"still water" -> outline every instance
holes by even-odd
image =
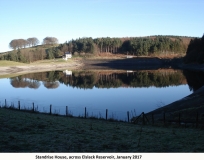
[[[203,85],[196,82],[197,78],[193,79],[194,80],[188,78],[197,77],[198,73],[176,70],[162,70],[140,71],[116,71],[118,70],[111,71],[107,70],[103,71],[67,71],[60,71],[44,72],[21,75],[17,77],[0,79],[0,84],[1,88],[0,93],[0,105],[3,106],[6,100],[8,105],[14,104],[16,108],[19,100],[22,108],[32,108],[33,102],[36,109],[41,112],[49,112],[50,106],[52,104],[52,112],[58,114],[65,115],[66,106],[68,106],[68,113],[74,116],[84,116],[85,106],[86,108],[88,118],[92,116],[105,119],[106,109],[108,109],[108,118],[112,118],[120,120],[127,120],[127,111],[130,111],[130,117],[141,114],[141,112],[148,112],[178,100],[190,94]],[[199,81],[204,77],[201,75],[198,81]]]

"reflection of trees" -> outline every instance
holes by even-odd
[[[11,85],[16,88],[25,88],[27,87],[35,89],[39,88],[40,85],[39,81],[35,80],[29,80],[31,79],[22,78],[20,75],[19,77],[11,78]]]
[[[49,89],[54,89],[59,87],[59,82],[45,82],[47,81],[43,82],[44,86]]]
[[[57,81],[58,81],[59,77],[65,75],[61,72],[57,71],[51,71],[53,72],[49,72],[31,73],[27,74],[16,77],[15,78],[11,78],[11,85],[16,88],[24,88],[28,87],[31,88],[36,89],[40,87],[40,81],[44,81],[44,86],[47,88],[57,88],[59,86],[59,82],[54,82]],[[45,82],[48,81],[50,82]]]
[[[95,86],[99,88],[117,88],[122,86],[122,84],[121,80],[118,79],[114,80],[107,80],[99,79],[99,80],[96,84]]]
[[[93,74],[89,75],[91,74],[87,75],[83,75],[83,76],[81,75],[77,77],[73,77],[72,82],[73,82],[72,85],[73,87],[86,88],[93,88],[95,83],[94,84],[95,79]]]
[[[35,89],[39,88],[40,84],[40,82],[36,80],[30,80],[28,87],[30,88],[34,88]]]
[[[28,85],[29,83],[30,82],[25,79],[23,79],[19,76],[20,77],[11,78],[11,82],[10,82],[13,87],[18,88],[26,88]]]
[[[39,81],[42,81],[46,88],[58,88],[60,83],[74,87],[82,88],[86,89],[87,88],[93,88],[94,86],[100,88],[106,88],[129,87],[149,87],[153,86],[157,87],[178,86],[176,85],[186,84],[186,80],[185,77],[181,71],[170,70],[166,70],[148,71],[140,71],[132,72],[126,73],[128,72],[123,72],[101,71],[77,71],[73,72],[72,76],[67,76],[60,71],[56,71],[36,73],[23,75],[15,78],[11,78],[11,85],[15,87],[21,87],[38,88],[40,85]]]
[[[185,78],[181,72],[147,72],[142,71],[138,72],[135,72],[134,75],[130,75],[128,79],[127,78],[123,78],[123,82],[130,85],[130,86],[135,87],[148,87],[153,86],[160,87],[175,86],[183,84],[183,82]]]
[[[181,71],[167,70],[162,70],[160,71],[140,71],[129,73],[127,74],[126,72],[118,73],[109,72],[105,73],[101,72],[102,73],[94,72],[78,72],[74,73],[74,71],[72,77],[61,77],[59,81],[61,83],[75,87],[84,88],[93,88],[93,86],[100,88],[115,88],[123,86],[128,87],[148,87],[153,86],[160,87],[175,86],[183,84],[187,84],[184,76]]]
[[[204,84],[204,73],[202,72],[198,72],[186,70],[184,70],[183,73],[187,80],[188,86],[189,84],[189,88],[191,91],[195,91],[202,87]]]
[[[59,80],[59,73],[61,72],[55,71],[49,71],[51,72],[47,72],[46,76],[48,80],[48,81],[53,82]]]

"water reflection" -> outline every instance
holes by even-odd
[[[54,89],[59,87],[59,82],[55,81],[57,82],[43,82],[44,86],[49,89]]]
[[[151,70],[135,71],[131,70],[125,71],[111,71],[107,70],[99,71],[98,70],[94,71],[71,71],[67,70],[63,71],[52,71],[48,72],[32,73],[19,76],[11,79],[11,85],[16,88],[25,88],[27,87],[37,89],[41,85],[41,81],[45,88],[51,89],[58,88],[60,84],[65,84],[63,85],[69,86],[86,89],[92,89],[93,87],[100,88],[107,88],[130,87],[153,87],[151,86],[160,87],[177,86],[182,84],[186,84],[186,80],[186,78],[190,78],[187,73],[179,70],[174,70],[168,69],[170,70]],[[188,82],[192,82],[189,79]]]
[[[66,70],[62,72],[67,76],[71,76],[72,75],[72,71]]]
[[[20,77],[11,78],[11,85],[16,88],[27,88],[25,87],[36,89],[40,87],[40,82],[38,80],[32,79],[22,78],[24,77],[18,76]]]
[[[204,72],[198,71],[194,71],[184,70],[183,73],[186,78],[187,82],[189,86],[190,91],[194,91],[193,92],[197,90],[203,86],[204,84]]]
[[[203,85],[204,79],[203,73],[185,71],[169,69],[162,69],[158,70],[90,70],[82,71],[84,70],[72,71],[67,70],[63,71],[54,71],[48,72],[32,73],[10,78],[10,82],[6,79],[1,80],[2,87],[8,92],[0,94],[4,96],[1,100],[0,96],[0,103],[4,101],[4,99],[10,100],[11,103],[21,101],[22,105],[27,107],[34,102],[40,112],[47,112],[51,103],[53,107],[53,111],[63,115],[65,114],[65,106],[69,106],[69,110],[75,116],[81,115],[86,107],[90,115],[103,115],[107,108],[111,116],[113,113],[115,118],[122,119],[127,118],[127,111],[136,111],[137,115],[143,112],[147,112],[162,106],[159,104],[166,105],[191,94],[190,90],[194,91]],[[24,88],[22,89],[14,89],[16,88]],[[189,83],[189,88],[186,84]]]

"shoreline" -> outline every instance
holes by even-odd
[[[93,69],[103,69],[108,70],[106,69],[119,70],[155,70],[163,68],[164,69],[184,69],[198,71],[204,71],[204,64],[184,64],[180,62],[182,61],[175,62],[170,59],[162,59],[154,57],[142,58],[144,57],[137,57],[139,58],[123,59],[74,59],[70,62],[64,62],[60,63],[53,61],[53,62],[42,64],[44,63],[32,63],[27,65],[11,66],[0,67],[0,76],[5,76],[11,74],[19,74],[30,73],[48,71],[63,69],[67,69],[74,70],[82,69],[86,70]]]
[[[38,72],[48,71],[62,69],[68,69],[73,70],[82,69],[86,70],[93,69],[103,69],[108,70],[106,69],[119,70],[133,70],[131,69],[140,70],[144,70],[148,69],[149,70],[153,70],[163,68],[163,66],[165,62],[165,60],[154,57],[153,58],[149,57],[148,58],[144,57],[134,58],[128,59],[130,58],[115,58],[111,57],[113,58],[95,59],[91,59],[87,58],[83,59],[73,59],[69,62],[62,62],[54,61],[43,64],[44,63],[34,63],[22,65],[0,67],[0,76],[5,76],[11,74],[18,74]]]
[[[74,62],[66,63],[55,63],[53,62],[49,64],[37,64],[33,63],[28,65],[16,66],[12,66],[0,67],[0,76],[5,76],[11,74],[17,74],[32,73],[37,72],[50,71],[60,69],[64,69],[68,68],[73,69],[78,69],[82,67],[83,65],[83,64],[76,60],[72,61]]]
[[[133,67],[134,69],[139,70],[143,70],[174,69],[184,69],[196,71],[204,71],[204,65],[194,64],[186,64],[176,63],[170,60],[165,59],[153,58],[137,58],[133,59],[73,59],[72,61],[63,63],[53,62],[43,64],[33,63],[29,65],[0,67],[0,78],[8,77],[9,74],[13,76],[19,74],[32,73],[37,72],[50,71],[67,69],[70,70],[93,70],[91,69],[98,70],[125,70]],[[177,101],[171,103],[160,108],[147,113],[146,114],[151,116],[152,113],[155,114],[155,119],[156,117],[161,118],[164,112],[168,113],[172,113],[176,112],[181,111],[188,108],[193,112],[197,110],[203,111],[203,106],[204,102],[203,98],[204,92],[204,87],[198,92],[193,93]],[[176,67],[170,67],[174,65]]]

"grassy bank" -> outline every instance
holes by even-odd
[[[74,69],[78,69],[82,64],[79,60],[74,59],[70,59],[66,61],[65,61],[61,59],[54,59],[52,60],[47,60],[37,61],[33,63],[28,64],[9,61],[0,61],[0,78],[4,78],[11,77],[18,75],[25,74],[25,73],[38,72],[54,70],[59,70],[69,68],[70,70]]]
[[[11,61],[1,60],[0,63],[0,67],[6,67],[10,66],[8,67],[12,66],[10,67],[15,66],[23,66],[27,64],[18,62]]]
[[[11,61],[3,60],[0,61],[0,67],[9,67],[18,66],[22,66],[37,65],[41,65],[46,64],[44,65],[48,64],[55,63],[59,64],[57,63],[61,64],[74,62],[73,61],[73,59],[68,59],[68,61],[62,60],[64,59],[58,58],[60,59],[50,60],[41,60],[31,63],[24,63]]]
[[[87,119],[75,118],[59,116],[53,116],[36,113],[21,112],[16,110],[11,110],[3,108],[0,108],[0,123],[1,121],[0,130],[0,152],[204,152],[204,147],[203,143],[204,139],[204,130],[192,128],[184,128],[157,126],[146,126],[134,125],[129,123],[119,122],[112,122],[103,120]]]

